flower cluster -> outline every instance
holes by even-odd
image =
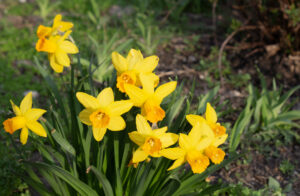
[[[102,141],[107,130],[114,131],[123,131],[126,127],[126,120],[121,116],[130,111],[133,106],[140,108],[140,114],[136,114],[136,130],[128,133],[130,139],[139,146],[132,154],[131,164],[136,165],[143,161],[148,160],[152,157],[165,157],[175,161],[168,170],[174,169],[187,162],[194,173],[200,173],[206,170],[210,163],[219,164],[224,160],[225,152],[219,146],[224,143],[228,136],[226,133],[226,128],[217,122],[217,115],[210,103],[207,103],[206,110],[204,116],[195,115],[191,114],[186,116],[187,120],[193,127],[188,134],[181,133],[178,135],[174,133],[167,133],[167,127],[158,128],[157,123],[165,118],[165,112],[161,105],[163,99],[173,92],[176,88],[177,82],[173,81],[159,85],[159,78],[153,71],[158,66],[158,56],[152,56],[144,58],[139,50],[131,49],[126,58],[116,52],[112,52],[112,62],[117,72],[117,77],[116,88],[130,99],[126,100],[115,100],[112,88],[109,87],[104,89],[95,97],[84,92],[77,92],[76,96],[78,100],[85,108],[79,113],[79,118],[82,123],[92,127],[93,137],[98,142]],[[36,45],[37,51],[41,51],[48,52],[51,67],[57,72],[62,72],[64,66],[70,66],[70,60],[67,54],[73,54],[78,53],[77,47],[70,41],[66,40],[70,35],[73,24],[69,22],[65,22],[61,20],[61,15],[57,15],[54,20],[52,27],[39,26],[37,32],[39,40]],[[3,122],[5,131],[12,134],[18,129],[22,129],[20,136],[20,140],[23,145],[27,142],[28,134],[28,129],[32,130],[36,134],[43,137],[47,136],[46,132],[42,125],[36,121],[47,111],[40,109],[32,108],[32,93],[28,93],[21,103],[20,108],[11,101],[12,107],[16,116]],[[178,141],[179,147],[170,147]]]
[[[52,27],[47,27],[42,25],[38,26],[37,35],[39,39],[36,44],[36,50],[39,52],[47,52],[50,65],[54,71],[60,73],[63,71],[63,67],[70,67],[70,59],[68,54],[74,54],[78,53],[78,49],[75,44],[68,40],[72,31],[70,30],[73,26],[73,24],[69,22],[62,21],[62,15],[56,15],[53,23]]]

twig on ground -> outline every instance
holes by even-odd
[[[221,72],[222,68],[222,58],[223,52],[225,48],[225,47],[228,43],[238,32],[246,30],[251,30],[259,28],[256,26],[243,26],[239,28],[234,31],[225,39],[220,48],[218,55],[218,66],[220,78],[220,84],[222,88],[224,82],[223,81],[222,70]]]

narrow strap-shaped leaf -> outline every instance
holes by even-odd
[[[93,166],[91,166],[88,168],[88,172],[89,170],[91,171],[95,174],[99,181],[102,185],[104,190],[105,195],[108,196],[114,196],[113,190],[110,183],[106,177],[103,173]]]
[[[48,73],[40,64],[37,58],[38,57],[34,57],[35,62],[40,73],[42,75],[46,82],[48,86],[48,87],[54,95],[56,100],[57,100],[59,107],[62,113],[63,118],[67,127],[69,127],[69,123],[68,118],[66,114],[65,105],[60,94],[56,84],[55,83],[51,77]]]
[[[94,190],[86,184],[79,179],[70,174],[69,172],[57,166],[53,165],[51,165],[39,162],[31,163],[33,162],[25,162],[23,163],[34,167],[40,170],[45,170],[52,173],[54,175],[58,177],[67,183],[72,187],[81,195],[92,196],[96,196],[98,195],[95,190]]]
[[[277,105],[273,107],[273,111],[277,112],[278,113],[279,113],[282,107],[288,99],[295,91],[299,90],[300,86],[300,85],[299,85],[295,87],[290,90],[279,99],[281,100],[279,100]]]
[[[114,154],[115,166],[116,182],[116,186],[115,190],[116,196],[122,196],[123,194],[122,180],[121,179],[119,165],[119,139],[117,134],[119,133],[115,133],[114,136]]]
[[[54,129],[51,134],[55,140],[62,148],[64,150],[69,153],[73,156],[75,157],[76,153],[76,152],[73,146],[65,139],[64,139],[60,133]]]
[[[22,176],[21,178],[31,187],[41,195],[46,196],[54,196],[58,195],[53,192],[48,191],[45,187],[45,185],[41,184],[42,183],[36,181],[31,178],[26,176]]]
[[[211,102],[215,96],[218,92],[220,88],[219,84],[218,86],[215,87],[207,93],[205,94],[203,98],[199,99],[199,101],[197,109],[197,114],[203,114],[205,110],[206,106],[207,101],[208,102]]]

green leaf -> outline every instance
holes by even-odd
[[[197,113],[195,114],[203,114],[205,111],[206,106],[207,102],[211,102],[218,92],[220,87],[219,85],[218,85],[207,93],[205,94],[203,98],[199,99],[198,107],[197,108]]]
[[[76,152],[73,146],[65,139],[64,139],[60,133],[54,129],[55,130],[52,130],[51,134],[55,140],[62,148],[64,150],[69,153],[73,156],[75,157],[76,156]]]
[[[93,166],[91,166],[87,169],[93,172],[96,176],[101,184],[102,184],[104,191],[105,195],[108,196],[113,196],[114,194],[113,195],[113,190],[110,183],[107,178],[106,178],[104,174],[96,168]]]
[[[290,90],[285,94],[281,97],[277,104],[273,107],[273,111],[277,113],[281,113],[280,112],[283,106],[288,99],[293,93],[299,89],[300,89],[300,85],[299,85],[295,87]]]
[[[271,177],[269,177],[268,185],[270,189],[274,190],[275,191],[279,190],[281,188],[279,182],[275,179]]]
[[[39,162],[31,163],[33,162],[24,162],[25,164],[36,168],[40,170],[44,170],[58,177],[67,183],[72,187],[81,195],[92,196],[96,196],[98,195],[95,190],[94,190],[86,184],[80,180],[81,179],[76,178],[67,171],[57,166]]]

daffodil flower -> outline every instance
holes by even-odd
[[[163,149],[160,153],[161,155],[167,158],[176,161],[172,165],[168,170],[172,170],[178,167],[186,162],[188,162],[192,169],[193,173],[201,173],[206,170],[209,164],[209,158],[204,154],[204,150],[210,145],[213,139],[213,132],[207,124],[202,122],[203,123],[197,123],[191,130],[188,135],[181,133],[179,136],[179,147]]]
[[[3,122],[4,128],[5,131],[11,134],[13,134],[16,130],[21,129],[20,140],[23,145],[27,143],[28,135],[28,129],[29,129],[36,134],[42,137],[47,137],[47,134],[45,130],[42,125],[38,122],[36,121],[47,111],[45,110],[36,108],[32,108],[32,92],[29,92],[23,99],[21,102],[20,107],[16,105],[11,101],[10,101],[14,112],[16,116],[8,119]]]
[[[153,123],[155,123],[162,120],[165,116],[165,112],[160,106],[160,105],[164,98],[174,91],[176,87],[177,83],[176,81],[169,82],[160,86],[154,91],[154,83],[153,78],[150,77],[144,74],[140,74],[141,83],[143,88],[141,89],[131,84],[124,84],[125,91],[133,102],[136,107],[141,107],[141,114],[146,117],[146,119]]]
[[[69,30],[73,27],[73,23],[69,22],[62,21],[62,16],[59,14],[55,16],[52,27],[48,27],[41,25],[40,24],[37,30],[37,35],[40,39],[43,38],[48,38],[51,36],[55,36],[55,35],[63,33]]]
[[[121,92],[125,92],[124,84],[130,84],[138,86],[142,85],[141,84],[139,76],[140,73],[144,73],[150,77],[152,77],[155,82],[156,87],[159,81],[159,77],[152,73],[158,64],[159,58],[156,56],[152,56],[145,58],[143,56],[139,50],[131,49],[128,54],[126,58],[125,58],[121,55],[119,53],[115,52],[112,53],[112,61],[113,65],[117,71],[117,87]]]
[[[135,164],[143,161],[147,159],[149,157],[147,156],[156,157],[161,157],[160,152],[161,150],[170,146],[177,142],[178,137],[176,134],[172,133],[166,133],[167,129],[167,127],[152,130],[146,119],[142,116],[138,114],[136,117],[136,121],[137,131],[132,131],[134,132],[129,133],[129,138],[140,147],[133,153],[132,161],[131,159],[132,164]]]
[[[111,88],[105,88],[99,93],[97,97],[92,96],[82,92],[76,92],[76,96],[79,102],[86,108],[80,112],[79,117],[82,123],[91,126],[93,131],[93,135],[96,141],[101,141],[103,138],[107,130],[108,129],[112,131],[120,131],[126,128],[126,124],[124,120],[121,115],[129,111],[133,105],[133,104],[130,100],[114,101],[114,97],[113,92]]]
[[[214,133],[214,138],[210,146],[205,150],[205,154],[210,158],[213,163],[218,164],[222,162],[225,156],[225,152],[221,149],[217,147],[219,146],[225,142],[228,136],[228,134],[226,134],[226,129],[225,127],[220,125],[220,123],[217,123],[217,115],[210,103],[207,103],[205,115],[205,118],[201,116],[197,115],[187,115],[186,117],[189,123],[194,127],[197,123],[202,122],[207,123],[213,131]]]
[[[58,35],[52,36],[49,39],[45,38],[40,38],[37,43],[36,46],[36,50],[40,52],[40,51],[47,52],[51,67],[52,67],[55,72],[61,73],[63,70],[63,66],[69,67],[70,65],[70,59],[68,55],[69,54],[74,54],[78,53],[78,49],[75,44],[71,42],[66,40],[66,39],[72,31],[68,31],[62,36]]]

